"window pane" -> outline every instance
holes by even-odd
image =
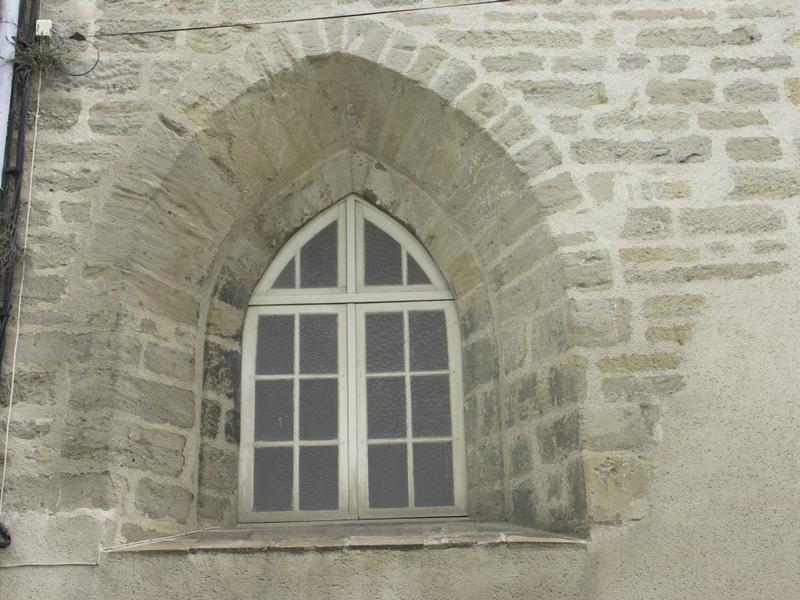
[[[434,375],[432,376],[412,376],[411,381],[412,415],[412,430],[415,437],[449,436],[451,431],[449,375]]]
[[[409,316],[410,356],[410,365],[412,370],[442,370],[448,368],[448,353],[445,315],[443,311],[410,311]]]
[[[300,380],[300,440],[325,440],[338,439],[338,379],[321,379],[319,380]]]
[[[365,315],[366,359],[367,372],[393,372],[405,370],[404,349],[403,314],[397,311],[396,313],[369,313]]]
[[[406,408],[405,377],[382,378],[367,378],[368,426],[368,437],[372,439],[406,437]]]
[[[369,501],[370,508],[395,508],[408,506],[407,463],[407,452],[405,444],[382,444],[378,445],[370,445],[368,451]]]
[[[338,370],[337,365],[337,314],[304,314],[300,316],[299,348],[300,372],[305,374],[310,373],[336,374]]]
[[[271,315],[259,317],[257,339],[256,374],[291,374],[294,370],[294,315]]]
[[[293,449],[289,447],[278,447],[274,448],[254,448],[253,483],[253,511],[283,511],[292,509],[293,457]]]
[[[301,447],[299,451],[299,492],[300,510],[334,510],[338,508],[338,446],[326,446],[324,447]]]
[[[255,382],[255,397],[254,440],[259,441],[284,441],[293,439],[293,380],[263,380]]]
[[[300,253],[300,279],[302,288],[336,287],[338,283],[337,271],[338,259],[338,222],[333,222],[324,228],[303,246]]]
[[[402,285],[402,269],[401,254],[402,250],[400,244],[378,227],[364,219],[364,241],[365,285]]]
[[[407,253],[407,282],[409,285],[426,284],[430,284],[431,282],[423,270],[412,256]]]
[[[413,443],[414,461],[414,480],[415,502],[416,506],[452,506],[454,502],[453,489],[453,472],[451,443]]]
[[[293,257],[277,277],[273,285],[273,288],[282,289],[290,289],[295,288],[295,260]]]

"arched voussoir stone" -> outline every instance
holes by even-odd
[[[110,191],[89,247],[104,248],[103,263],[119,284],[119,312],[132,317],[119,320],[119,335],[137,335],[145,321],[154,322],[165,346],[193,352],[193,381],[178,383],[194,393],[195,419],[182,451],[185,461],[175,479],[193,492],[194,519],[208,525],[235,522],[240,328],[252,289],[280,247],[309,219],[349,193],[355,193],[398,219],[424,244],[452,286],[460,312],[464,343],[471,514],[479,518],[506,519],[549,528],[552,514],[563,514],[579,487],[570,479],[540,476],[536,455],[539,413],[533,410],[509,422],[509,401],[546,405],[547,385],[518,386],[510,395],[503,361],[509,356],[520,357],[514,373],[536,370],[557,362],[565,344],[551,344],[544,357],[529,351],[538,311],[564,296],[563,280],[552,257],[553,242],[545,222],[546,198],[530,189],[527,175],[484,128],[431,89],[385,66],[356,56],[336,53],[282,62],[260,79],[224,75],[226,84],[243,86],[236,94],[226,88],[223,105],[210,112],[208,79],[201,79],[202,108],[183,97],[164,107],[111,178]],[[143,357],[136,368],[143,377],[157,376]],[[126,517],[141,527],[155,524],[133,511]],[[520,453],[520,439],[528,439],[528,454]],[[564,488],[552,494],[554,482],[564,482]],[[564,453],[564,470],[575,454]],[[520,500],[522,481],[529,499]],[[561,464],[550,461],[548,474]]]

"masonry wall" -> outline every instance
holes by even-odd
[[[800,9],[792,2],[569,0],[514,3],[292,25],[96,38],[101,64],[88,77],[49,76],[43,83],[4,515],[16,536],[14,547],[0,554],[0,565],[94,560],[98,547],[235,522],[239,330],[249,291],[285,239],[318,211],[352,191],[376,203],[415,230],[453,285],[463,320],[471,515],[589,537],[588,551],[462,550],[435,558],[438,571],[487,572],[511,595],[537,589],[542,598],[789,598],[800,592],[797,445],[800,423],[798,388],[800,181]],[[121,32],[415,6],[423,3],[334,0],[257,2],[52,0],[41,8],[64,32]],[[14,567],[0,573],[0,597],[45,597],[65,583],[75,598],[83,580],[97,597],[129,597],[136,558],[122,558],[98,568]],[[421,559],[377,551],[356,556],[307,555],[298,574],[333,570],[329,584],[315,582],[307,597],[329,597],[349,588],[366,597],[404,568],[426,582],[436,577]],[[149,586],[176,569],[173,558],[145,563]],[[219,556],[215,568],[249,573],[255,563]],[[269,579],[292,568],[280,558],[264,571]],[[222,576],[212,583],[223,597],[238,597]],[[426,593],[394,582],[396,597]],[[204,558],[180,569],[213,571]],[[354,575],[376,567],[375,581]],[[530,586],[510,573],[530,572]]]

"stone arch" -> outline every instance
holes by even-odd
[[[80,440],[80,453],[119,466],[128,491],[125,502],[131,524],[164,530],[189,522],[217,524],[235,521],[238,360],[238,337],[245,306],[252,287],[282,243],[311,216],[348,193],[355,192],[388,210],[422,240],[455,288],[463,322],[471,513],[479,518],[508,519],[549,529],[577,531],[585,526],[585,498],[575,407],[585,386],[585,365],[567,355],[564,273],[544,218],[553,207],[553,197],[529,185],[529,173],[478,123],[428,87],[376,62],[341,52],[302,59],[253,80],[236,80],[218,110],[200,115],[190,97],[162,109],[120,169],[109,175],[109,193],[88,249],[94,260],[86,269],[87,286],[101,289],[117,302],[115,330],[118,347],[91,365],[111,378],[104,386],[126,395],[121,383],[133,375],[193,394],[193,420],[186,405],[175,409],[168,389],[103,409],[103,424],[86,437],[75,418],[66,428]],[[145,498],[157,485],[175,484],[190,496],[191,510],[181,518],[149,512]],[[94,409],[84,405],[81,421]]]

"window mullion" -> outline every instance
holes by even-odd
[[[299,362],[300,358],[299,341],[300,315],[295,313],[294,318],[294,331],[293,352],[294,366],[293,389],[293,476],[292,503],[292,511],[299,511],[299,421],[300,417],[299,404]]]
[[[347,439],[348,469],[348,512],[353,517],[358,517],[359,473],[359,410],[357,361],[359,352],[359,343],[357,333],[357,323],[356,308],[354,304],[347,304],[346,311],[347,336],[343,341],[346,345],[347,367],[347,429],[346,433]]]
[[[415,505],[413,473],[413,455],[412,432],[412,413],[410,375],[410,350],[409,327],[409,314],[407,310],[403,310],[404,362],[405,399],[406,427],[407,475],[408,487],[408,507],[412,509]]]

